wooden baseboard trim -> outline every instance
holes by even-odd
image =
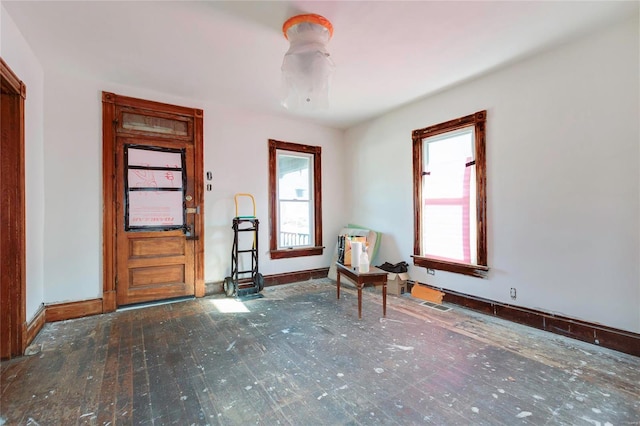
[[[104,291],[102,299],[103,304],[102,305],[102,313],[114,312],[117,308],[116,301],[116,290],[111,290],[109,291]]]
[[[640,334],[635,333],[581,320],[532,309],[502,303],[448,290],[422,283],[416,283],[444,292],[443,302],[455,304],[469,309],[546,331],[586,342],[632,355],[640,357]]]
[[[319,268],[317,269],[299,271],[277,274],[268,275],[264,276],[265,287],[285,284],[313,279],[325,278],[328,274],[329,268]],[[218,282],[209,282],[205,284],[206,288],[206,295],[218,294],[223,292],[223,281]]]
[[[316,269],[291,272],[264,276],[265,283],[265,287],[278,285],[302,281],[306,281],[312,279],[325,278],[328,274],[329,268],[320,268]]]
[[[25,338],[24,348],[28,347],[43,327],[46,321],[46,309],[44,305],[41,305],[31,321],[29,321],[26,325],[24,334]]]
[[[91,299],[76,302],[58,303],[46,305],[46,322],[52,322],[65,320],[100,314],[103,312],[103,303],[102,299]]]

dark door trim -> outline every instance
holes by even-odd
[[[0,232],[0,303],[2,307],[0,319],[0,357],[6,359],[22,355],[26,346],[27,331],[26,318],[26,261],[25,218],[25,159],[24,155],[25,133],[25,112],[26,86],[0,57],[1,117],[2,125],[0,151],[0,194],[1,200],[0,217],[2,225]]]

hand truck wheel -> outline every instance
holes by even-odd
[[[254,286],[255,284],[258,288],[258,291],[262,291],[264,287],[264,278],[262,274],[261,273],[257,273],[255,276]]]
[[[224,280],[223,285],[223,289],[227,297],[232,296],[236,293],[236,284],[232,278],[227,276]]]

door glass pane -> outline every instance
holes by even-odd
[[[164,227],[181,228],[183,225],[183,197],[182,192],[172,191],[131,191],[129,194],[128,206],[129,214],[129,223],[131,228],[148,227]]]
[[[182,174],[180,170],[160,170],[138,169],[128,169],[128,182],[130,188],[182,188]]]
[[[181,167],[182,161],[182,157],[181,152],[166,150],[157,150],[137,148],[129,147],[128,152],[128,159],[127,164],[130,166],[140,166],[163,167],[173,167],[177,168]]]
[[[126,145],[125,150],[125,162],[126,166],[125,185],[125,227],[127,231],[136,230],[170,230],[183,228],[185,223],[184,194],[185,172],[183,165],[184,151],[157,147]]]

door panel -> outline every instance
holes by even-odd
[[[192,215],[185,215],[189,198],[193,202],[194,154],[191,142],[182,140],[171,140],[118,136],[116,140],[117,156],[115,173],[117,181],[116,247],[117,259],[117,304],[124,305],[177,297],[195,295],[194,252],[194,240],[189,238],[194,228]]]
[[[143,239],[129,239],[130,244],[129,249],[131,259],[151,257],[172,256],[176,255],[181,256],[185,254],[185,239],[181,236],[177,236],[173,237],[159,237],[155,239],[141,238]]]

